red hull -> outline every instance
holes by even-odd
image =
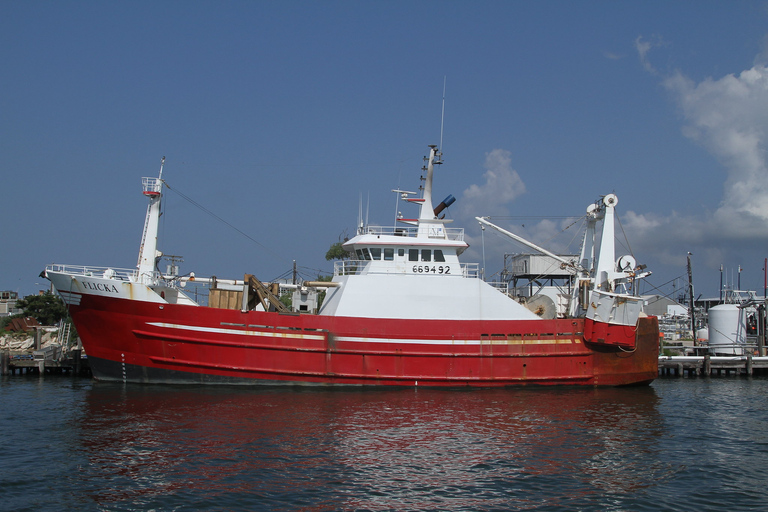
[[[295,383],[417,386],[601,385],[611,386],[649,383],[658,373],[658,323],[655,317],[640,318],[637,327],[607,326],[612,340],[625,338],[624,346],[635,346],[634,350],[584,341],[584,319],[513,321],[474,321],[402,320],[282,314],[153,303],[84,295],[79,305],[72,305],[70,310],[96,379],[137,382],[240,383]]]

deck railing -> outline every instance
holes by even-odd
[[[112,278],[125,281],[135,281],[137,274],[137,269],[122,269],[111,267],[80,266],[76,265],[71,265],[51,264],[46,267],[46,271],[56,272],[71,275],[90,276],[95,277]]]
[[[407,228],[403,227],[383,226],[366,226],[363,230],[363,234],[395,236],[412,237],[417,237],[420,231],[429,237],[428,227],[413,227]],[[441,228],[444,233],[444,238],[448,240],[460,241],[464,241],[464,228]]]

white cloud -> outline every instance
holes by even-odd
[[[761,65],[756,65],[737,76],[728,75],[716,80],[709,78],[697,84],[678,72],[664,80],[664,85],[672,94],[682,110],[686,123],[683,133],[706,149],[721,162],[727,173],[722,201],[712,220],[722,228],[729,227],[734,237],[752,236],[759,227],[768,221],[768,166],[766,162],[766,138],[768,134],[768,68]]]
[[[633,252],[654,271],[653,265],[669,265],[684,270],[688,251],[694,252],[694,263],[714,270],[722,264],[762,261],[768,242],[768,54],[756,57],[754,66],[739,73],[695,81],[680,72],[662,73],[654,68],[649,57],[653,50],[668,45],[656,36],[649,41],[639,38],[634,42],[641,62],[648,73],[658,76],[682,114],[682,133],[716,158],[723,168],[723,179],[715,181],[712,186],[722,186],[721,202],[694,214],[674,211],[649,213],[629,211],[617,212]],[[469,220],[476,215],[509,216],[509,202],[525,192],[525,186],[511,164],[511,153],[497,148],[486,156],[484,183],[471,186],[464,191],[460,218]],[[512,227],[512,231],[555,252],[573,250],[572,241],[554,240],[556,232],[564,227],[548,221],[535,224]],[[468,240],[480,257],[481,239]],[[504,252],[515,252],[515,248],[507,246]]]
[[[498,262],[502,260],[504,252],[515,252],[514,248],[509,244],[509,239],[505,237],[503,243],[483,244],[483,237],[503,237],[492,229],[481,232],[472,227],[476,222],[473,217],[480,216],[510,216],[510,202],[526,192],[526,187],[519,175],[512,167],[511,151],[501,149],[495,149],[486,154],[484,166],[486,170],[481,184],[472,184],[463,191],[457,214],[460,225],[466,227],[465,240],[470,246],[464,260],[482,262],[485,256],[489,262],[494,262],[493,267],[498,267]]]
[[[737,74],[730,74],[717,78],[708,78],[696,82],[679,71],[661,75],[650,64],[648,53],[660,44],[647,42],[638,37],[635,44],[641,62],[648,72],[662,77],[662,83],[680,110],[683,120],[682,133],[716,158],[724,170],[724,180],[712,184],[722,186],[721,203],[712,206],[712,211],[703,211],[695,215],[627,212],[622,215],[625,230],[633,238],[633,248],[640,254],[652,253],[660,264],[684,265],[687,251],[693,252],[699,262],[710,268],[716,268],[729,259],[741,262],[748,258],[755,259],[764,252],[768,237],[768,72],[765,56],[757,56],[754,66]]]
[[[658,74],[654,67],[649,63],[648,54],[652,49],[664,46],[667,44],[658,36],[654,36],[652,41],[646,41],[641,37],[637,37],[634,44],[642,65],[649,73]]]
[[[486,154],[485,166],[486,172],[482,175],[485,181],[482,185],[473,184],[463,192],[460,213],[463,218],[469,217],[491,215],[509,215],[508,204],[526,191],[524,183],[516,171],[511,166],[511,152],[501,149],[495,149]]]

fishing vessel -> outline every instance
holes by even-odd
[[[423,168],[421,194],[396,189],[401,201],[414,205],[419,214],[410,219],[398,214],[395,226],[359,225],[356,235],[342,246],[352,257],[335,262],[331,282],[305,282],[296,286],[292,310],[280,303],[277,283],[264,283],[251,274],[230,280],[158,272],[158,224],[164,183],[161,166],[158,178],[142,178],[143,194],[149,201],[136,269],[52,264],[44,272],[67,305],[96,379],[140,383],[285,384],[478,387],[533,385],[617,386],[650,383],[658,374],[658,321],[643,313],[643,300],[636,295],[636,282],[644,273],[631,256],[614,257],[614,209],[618,200],[612,193],[589,205],[584,239],[578,261],[562,259],[561,265],[572,273],[571,294],[554,315],[547,315],[483,281],[477,264],[459,262],[459,257],[468,246],[462,228],[453,228],[442,213],[452,199],[433,205],[432,182],[443,156],[436,146],[431,146]],[[193,282],[211,287],[207,304],[198,303],[184,286]],[[314,300],[322,290],[326,295],[318,309]],[[485,219],[478,218],[483,224],[512,235]]]

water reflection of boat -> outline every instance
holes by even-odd
[[[442,162],[439,150],[431,145],[421,198],[408,197],[411,193],[397,190],[404,200],[419,207],[418,218],[397,218],[402,228],[364,226],[343,246],[358,259],[337,262],[332,283],[304,283],[295,300],[308,309],[288,312],[269,287],[248,273],[243,280],[203,279],[192,275],[180,278],[175,271],[162,276],[156,269],[158,224],[163,183],[161,169],[159,178],[144,178],[144,194],[149,201],[137,270],[50,265],[44,273],[68,305],[96,379],[149,383],[295,383],[415,386],[620,385],[649,383],[658,376],[658,320],[642,314],[643,300],[636,295],[635,281],[644,274],[631,256],[614,257],[614,209],[618,199],[611,193],[587,208],[587,229],[579,261],[561,261],[573,274],[571,293],[558,317],[542,317],[479,278],[477,265],[459,263],[459,256],[467,247],[463,229],[449,228],[440,213],[449,201],[432,206],[433,169]],[[183,284],[203,281],[212,285],[208,307],[202,307],[183,291]],[[322,287],[328,293],[318,312],[311,311],[312,298]],[[477,220],[502,231],[484,219]],[[602,235],[595,229],[602,222]]]
[[[628,492],[655,485],[671,469],[661,464],[658,443],[665,433],[654,388],[616,389],[585,389],[454,392],[438,390],[310,390],[302,392],[279,388],[223,391],[197,388],[124,387],[97,383],[89,393],[80,426],[83,455],[89,460],[78,476],[81,488],[89,488],[98,504],[106,508],[205,508],[333,510],[503,509],[511,503],[520,508],[531,498],[529,505],[568,506],[606,494]]]

